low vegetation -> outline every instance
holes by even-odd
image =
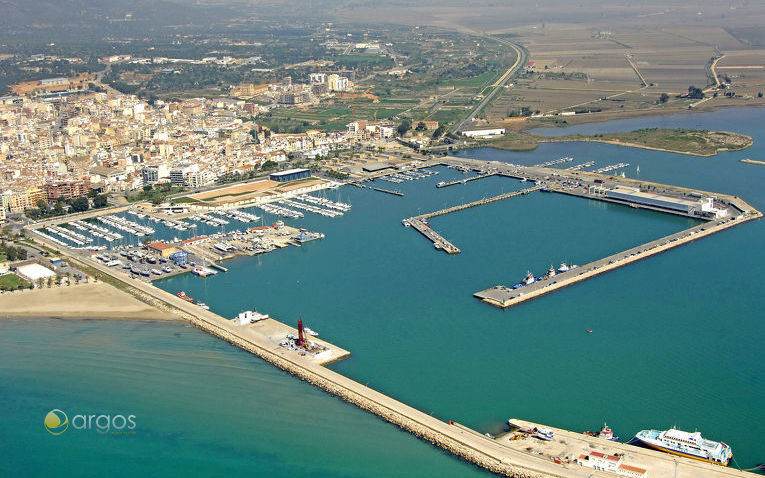
[[[163,184],[147,185],[146,184],[140,192],[127,196],[127,200],[130,202],[151,201],[154,205],[161,204],[168,196],[182,192],[186,189],[182,188],[184,187],[174,186],[168,183]]]
[[[733,132],[684,129],[664,129],[652,128],[632,131],[591,135],[572,135],[556,137],[545,137],[528,133],[518,132],[509,132],[499,138],[478,143],[482,146],[489,146],[501,149],[520,151],[533,150],[541,142],[571,142],[575,141],[590,142],[598,142],[650,149],[655,149],[684,154],[702,156],[711,156],[723,151],[735,151],[745,149],[752,145],[753,141],[751,137]]]
[[[12,291],[22,289],[31,289],[32,287],[31,283],[22,279],[14,274],[10,273],[8,274],[0,275],[0,291]]]
[[[612,133],[587,136],[577,135],[555,138],[554,141],[592,141],[663,150],[685,154],[704,156],[712,156],[722,151],[735,151],[745,149],[753,144],[752,137],[732,132],[685,129],[664,129],[652,128],[626,132]]]

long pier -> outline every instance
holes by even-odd
[[[420,215],[415,217],[426,219],[451,213],[470,208],[518,196],[525,195],[538,190],[542,189],[542,186],[534,186],[520,190],[502,194],[492,197],[450,207],[436,211]]]
[[[442,250],[448,254],[456,254],[461,252],[460,249],[431,228],[427,219],[478,206],[509,198],[527,194],[541,189],[541,186],[535,186],[529,188],[471,202],[431,212],[405,219],[401,222],[407,227],[412,227],[433,242],[435,248]]]
[[[402,192],[394,190],[390,190],[382,188],[377,187],[373,187],[373,190],[393,195],[400,196],[405,196]]]
[[[436,185],[437,188],[442,188],[454,185],[467,183],[468,182],[485,178],[493,176],[497,174],[496,172],[486,172],[488,173],[481,174],[474,176],[466,178],[451,181],[447,182],[441,182]]]
[[[414,217],[409,219],[404,220],[403,224],[408,227],[410,226],[422,234],[431,241],[436,249],[440,249],[449,254],[456,254],[461,252],[459,248],[458,248],[438,233],[433,230],[425,220],[424,218],[418,217]]]
[[[740,219],[730,218],[725,220],[702,224],[685,230],[600,259],[570,270],[516,289],[501,285],[477,292],[473,295],[491,305],[505,309],[601,274],[710,235],[749,220],[756,219],[756,216],[749,216]]]

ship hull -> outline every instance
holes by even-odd
[[[710,463],[722,466],[728,466],[730,459],[725,463],[721,463],[710,460],[707,458],[701,457],[694,455],[685,453],[667,448],[654,444],[645,441],[637,437],[637,439],[640,443],[650,448],[667,453],[675,455],[689,458],[704,462]]]

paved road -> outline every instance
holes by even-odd
[[[469,122],[503,90],[505,85],[513,76],[517,71],[526,62],[526,56],[523,50],[515,44],[498,38],[490,37],[495,40],[508,46],[514,50],[516,54],[516,61],[503,75],[493,86],[492,91],[483,98],[470,112],[465,118],[452,129],[452,133],[456,133],[464,129]]]

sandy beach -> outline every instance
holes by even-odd
[[[158,309],[142,302],[130,295],[108,284],[101,282],[91,282],[85,284],[19,291],[0,294],[0,318],[37,317],[74,318],[125,319],[142,320],[179,320],[178,316]]]

